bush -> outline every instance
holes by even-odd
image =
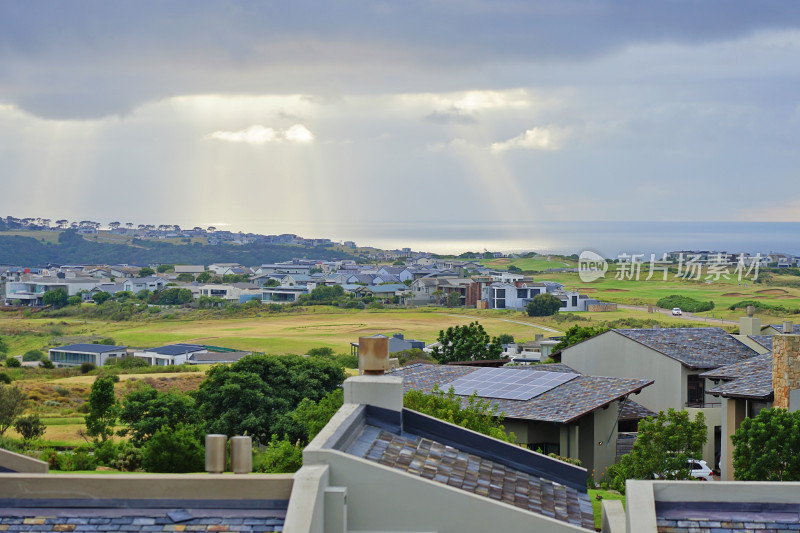
[[[553,295],[544,293],[542,294],[538,294],[532,298],[526,308],[527,315],[539,317],[556,315],[561,307],[561,300]]]
[[[54,369],[55,367],[54,363],[49,359],[44,359],[40,361],[39,365],[41,368],[48,369]]]
[[[17,358],[13,357],[9,357],[6,361],[6,366],[9,368],[17,368],[22,366],[20,361]]]
[[[204,471],[205,451],[198,436],[199,432],[196,427],[179,423],[173,428],[164,426],[154,434],[142,449],[142,465],[147,472],[166,473],[179,473],[200,472]]]
[[[754,300],[746,300],[735,303],[729,307],[730,310],[743,309],[751,305],[758,309],[771,314],[779,314],[783,315],[788,314],[800,314],[800,309],[796,308],[790,308],[782,305],[772,304],[768,304]]]
[[[72,471],[95,470],[97,465],[96,461],[90,450],[84,447],[78,447],[73,452],[57,455],[58,466],[57,470]]]
[[[41,361],[44,357],[44,353],[40,350],[33,349],[27,351],[23,356],[23,362]]]
[[[142,467],[143,455],[141,450],[128,443],[122,443],[119,446],[117,455],[111,466],[117,470],[130,472],[140,470]]]
[[[267,448],[264,452],[257,454],[254,459],[254,469],[256,472],[269,473],[294,473],[302,467],[302,453],[303,449],[299,442],[294,444],[286,438],[278,441],[277,436],[273,436]]]
[[[148,362],[144,359],[133,356],[127,356],[119,358],[111,358],[106,361],[105,366],[113,366],[120,369],[130,369],[146,367],[150,366]]]
[[[677,307],[684,311],[695,313],[707,311],[714,309],[714,301],[700,301],[690,297],[679,295],[670,295],[657,301],[657,306],[663,309],[671,309]]]
[[[86,374],[94,370],[95,370],[96,366],[94,363],[86,362],[85,362],[80,365],[80,368],[81,374]]]
[[[344,368],[354,369],[358,368],[358,357],[357,355],[341,353],[333,357],[333,360]]]
[[[14,428],[21,436],[24,442],[28,443],[32,440],[38,439],[42,437],[46,428],[45,424],[41,422],[38,415],[28,415],[17,419],[14,424]]]
[[[384,309],[384,305],[378,302],[374,301],[372,301],[367,305],[367,309],[372,309],[370,310],[379,309]]]
[[[112,467],[119,453],[119,445],[115,444],[111,439],[98,444],[95,448],[94,452],[94,456],[100,466]]]
[[[10,384],[12,381],[11,377],[6,373],[4,372],[0,372],[0,384]]]
[[[356,300],[351,300],[346,302],[340,306],[346,309],[358,309],[362,310],[365,309],[365,305],[361,302]]]
[[[313,348],[307,351],[307,354],[310,356],[333,357],[334,353],[333,349],[329,347],[316,347],[318,348]]]

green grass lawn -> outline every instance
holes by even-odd
[[[621,500],[624,507],[625,503],[625,496],[613,491],[589,489],[588,493],[591,500],[596,530],[600,530],[601,526],[602,510],[601,512],[602,499],[613,500]],[[598,494],[601,498],[601,500],[597,499]]]

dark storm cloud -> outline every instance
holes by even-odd
[[[92,118],[125,113],[147,101],[179,95],[205,93],[302,93],[334,96],[347,93],[432,91],[525,86],[536,80],[536,65],[556,61],[585,61],[631,44],[672,42],[695,43],[733,39],[756,30],[796,27],[800,18],[800,3],[780,1],[745,2],[741,1],[590,2],[570,1],[365,2],[361,1],[300,2],[206,2],[201,0],[149,3],[100,1],[74,2],[4,2],[0,16],[0,102],[16,104],[28,112],[48,118]]]

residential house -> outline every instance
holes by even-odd
[[[73,278],[25,276],[20,277],[17,281],[7,280],[5,286],[5,305],[42,306],[44,294],[49,291],[61,288],[67,291],[68,296],[73,296],[82,291],[91,291],[99,283],[97,278]]]
[[[387,302],[391,302],[396,297],[398,297],[399,301],[398,303],[405,303],[405,297],[409,292],[409,288],[403,284],[387,284],[383,285],[374,285],[362,286],[353,291],[357,296],[362,297],[369,295],[373,296],[377,300]]]
[[[109,359],[125,357],[127,354],[127,347],[109,345],[80,343],[62,346],[49,349],[49,359],[58,367],[70,367],[79,366],[84,363],[90,363],[100,367],[105,364]]]
[[[132,278],[137,277],[142,267],[127,265],[115,265],[110,267],[110,273],[112,277],[119,278]]]
[[[452,385],[465,404],[474,391],[504,415],[503,424],[508,432],[513,432],[519,444],[525,444],[529,448],[580,460],[585,468],[599,472],[616,462],[617,422],[622,404],[630,402],[629,396],[637,394],[653,383],[653,380],[595,376],[581,374],[564,365],[538,365],[500,368],[484,368],[450,365],[415,364],[392,371],[388,375],[402,377],[405,391],[414,390],[430,393],[435,386],[446,392]]]
[[[159,366],[166,366],[179,365],[187,362],[190,354],[202,352],[205,353],[209,351],[205,346],[190,344],[176,344],[158,347],[148,348],[143,350],[135,351],[133,355],[138,358],[146,360],[150,365]]]
[[[147,290],[152,292],[156,292],[162,290],[168,282],[166,278],[154,276],[148,276],[150,277],[136,278],[132,278],[124,280],[123,283],[124,290],[129,291],[135,294],[143,290]]]
[[[752,358],[760,353],[720,328],[700,328],[613,329],[553,354],[554,358],[585,374],[614,376],[624,378],[640,378],[656,380],[654,385],[643,391],[637,401],[647,408],[657,412],[671,408],[678,410],[686,409],[693,415],[703,411],[708,428],[708,438],[702,458],[714,465],[721,452],[721,404],[706,392],[703,372]]]
[[[221,276],[231,273],[232,269],[239,268],[244,268],[238,263],[215,263],[208,266],[208,270],[212,272],[216,275]]]
[[[282,285],[277,287],[264,287],[260,290],[262,295],[261,299],[263,303],[291,303],[298,300],[301,295],[309,293],[309,289],[305,286],[286,286]]]
[[[242,303],[254,298],[260,298],[261,294],[261,289],[256,285],[248,283],[237,283],[235,284],[207,284],[187,286],[192,291],[195,298],[206,297],[219,298],[229,303]]]

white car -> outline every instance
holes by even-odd
[[[676,307],[672,309],[672,315],[675,316],[681,316],[682,314],[682,312],[680,308]]]
[[[708,466],[705,460],[688,459],[688,465],[690,469],[690,473],[692,477],[699,479],[703,481],[714,481],[712,470]]]
[[[687,467],[689,468],[691,476],[702,481],[713,481],[713,471],[708,466],[706,460],[687,459]],[[654,473],[654,479],[659,479],[658,475]],[[678,472],[674,472],[675,475]]]

